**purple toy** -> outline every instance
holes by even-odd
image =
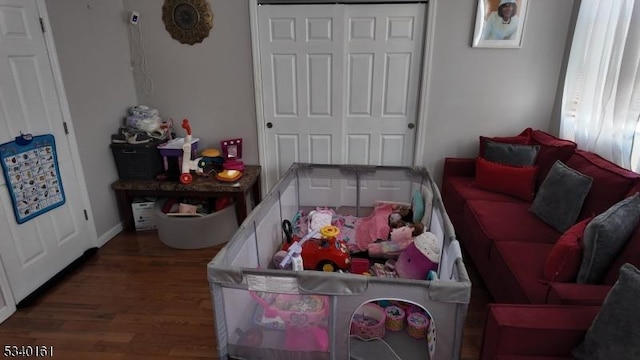
[[[427,278],[427,273],[431,270],[437,271],[441,251],[441,247],[435,235],[429,232],[425,232],[415,238],[413,243],[408,246],[400,255],[396,264],[396,270],[400,278],[423,280]]]

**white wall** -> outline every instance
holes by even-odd
[[[46,0],[51,25],[80,154],[97,232],[99,238],[110,237],[118,229],[120,222],[114,195],[109,185],[118,179],[115,163],[109,147],[111,134],[116,132],[128,107],[138,102],[131,72],[127,33],[123,18],[123,1],[85,0]]]
[[[478,135],[496,136],[516,134],[528,126],[548,131],[550,125],[574,0],[530,0],[526,19],[522,49],[492,49],[471,47],[477,1],[461,0],[437,0],[435,37],[426,124],[427,134],[424,165],[432,170],[435,178],[439,181],[445,157],[477,156]]]
[[[243,159],[246,163],[258,164],[257,131],[256,126],[248,0],[209,0],[214,15],[213,28],[205,41],[192,45],[182,44],[170,37],[162,21],[162,0],[124,0],[125,9],[139,11],[148,62],[154,85],[153,95],[147,96],[143,91],[141,84],[143,78],[138,65],[135,73],[137,94],[141,103],[158,108],[163,118],[172,118],[179,128],[182,118],[189,118],[194,136],[200,138],[199,148],[214,147],[219,148],[220,140],[239,137],[244,138]],[[180,128],[177,134],[185,134]]]
[[[222,138],[241,137],[245,139],[245,162],[258,164],[248,0],[209,0],[215,15],[213,31],[203,42],[192,46],[178,43],[166,31],[161,19],[162,0],[47,0],[47,4],[90,195],[98,236],[104,236],[119,223],[114,196],[108,185],[118,177],[109,148],[109,134],[115,131],[127,107],[138,102],[159,108],[162,116],[180,120],[185,117],[191,119],[194,136],[202,139],[201,147],[216,146]],[[435,34],[426,123],[427,137],[423,164],[431,169],[439,181],[444,157],[476,155],[478,135],[507,135],[516,133],[529,126],[552,131],[554,107],[574,0],[530,0],[522,49],[478,49],[470,46],[475,18],[476,0],[437,0]],[[150,97],[144,94],[140,85],[141,78],[138,66],[133,77],[130,70],[127,28],[123,16],[129,8],[140,12],[143,35],[155,92]]]

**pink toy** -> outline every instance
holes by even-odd
[[[368,250],[368,245],[373,243],[378,239],[386,240],[389,236],[390,228],[388,222],[388,218],[393,210],[393,205],[389,204],[382,204],[375,207],[372,213],[368,216],[359,220],[356,225],[356,240],[357,248],[361,251]]]
[[[328,315],[328,297],[315,295],[299,295],[250,292],[251,296],[264,308],[264,316],[267,318],[279,317],[285,324],[285,338],[284,345],[286,349],[300,351],[327,351],[329,342],[328,332],[326,328],[326,319]]]
[[[224,159],[223,168],[227,170],[234,170],[243,171],[245,168],[244,163],[240,160],[242,157],[242,138],[235,138],[237,139],[222,140],[220,143]]]
[[[366,340],[373,339],[380,339],[384,337],[385,333],[385,323],[386,317],[383,308],[373,303],[366,303],[359,308],[353,316],[350,328],[350,334],[354,335]]]
[[[423,280],[427,278],[427,273],[431,270],[437,271],[441,250],[440,245],[435,235],[430,232],[425,232],[415,238],[413,243],[408,246],[400,255],[396,264],[396,271],[401,278]]]
[[[379,258],[396,258],[412,243],[413,239],[412,233],[414,229],[408,226],[403,226],[391,230],[391,236],[390,234],[391,241],[386,241],[369,244],[367,248],[370,257]]]

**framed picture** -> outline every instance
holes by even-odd
[[[522,45],[522,40],[527,10],[528,0],[478,0],[475,28],[472,46],[482,48],[520,48]]]

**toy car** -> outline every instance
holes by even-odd
[[[339,269],[343,270],[347,270],[351,261],[350,255],[346,243],[338,239],[339,229],[334,226],[326,226],[321,229],[319,238],[311,238],[303,242],[302,247],[301,254],[303,261],[303,266],[305,270],[318,270],[332,272]],[[282,250],[287,252],[292,244],[301,240],[299,237],[291,235],[291,223],[286,219],[283,223],[283,227],[287,240],[283,245]]]

